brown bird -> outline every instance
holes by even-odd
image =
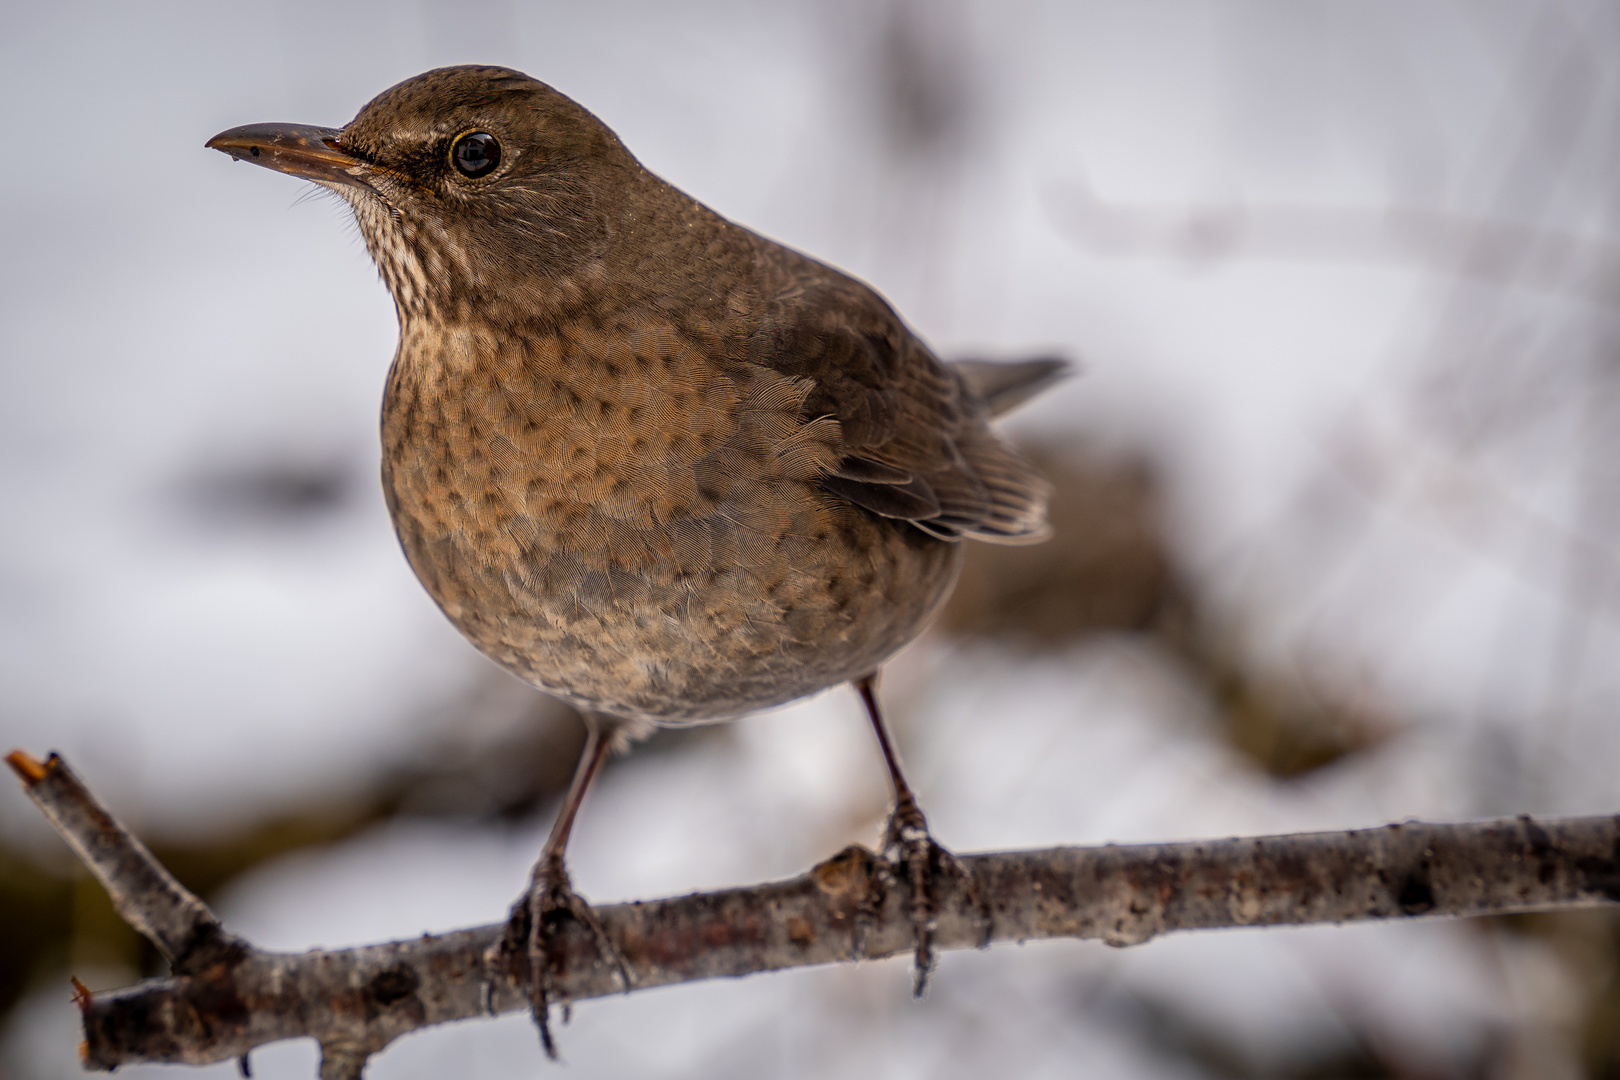
[[[479,649],[522,679],[581,708],[590,733],[573,785],[491,965],[527,980],[548,1054],[549,936],[564,917],[584,923],[628,987],[627,969],[588,906],[570,889],[563,852],[584,793],[608,754],[653,728],[729,719],[851,681],[866,703],[897,797],[884,840],[885,865],[911,888],[918,994],[930,969],[930,878],[961,869],[932,839],[881,720],[874,689],[879,666],[923,630],[952,588],[965,538],[1016,545],[1044,539],[1047,486],[986,421],[1063,373],[1062,361],[944,366],[873,290],[834,269],[733,224],[647,171],[599,119],[551,87],[507,68],[460,67],[433,70],[383,92],[341,130],[270,123],[231,129],[206,145],[325,186],[346,199],[397,308],[401,332],[382,411],[382,484],[408,562],[441,609]]]

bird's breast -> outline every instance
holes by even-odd
[[[716,361],[724,345],[668,324],[606,325],[594,320],[548,332],[508,333],[466,326],[406,330],[384,402],[383,447],[391,508],[401,532],[416,539],[412,561],[452,558],[500,568],[522,581],[563,563],[576,571],[661,573],[672,578],[815,524],[806,520],[806,486],[836,458],[837,423],[800,417],[806,387],[768,370]]]
[[[592,708],[664,721],[730,715],[780,702],[866,672],[917,632],[954,574],[955,550],[901,523],[875,518],[826,493],[817,480],[839,460],[840,430],[835,419],[803,415],[809,384],[729,357],[725,336],[649,322],[632,325],[587,324],[515,337],[466,328],[405,335],[390,377],[383,418],[385,488],[402,545],[419,578],[456,625],[486,653],[526,679]]]

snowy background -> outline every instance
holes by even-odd
[[[578,743],[568,715],[534,702],[471,650],[432,607],[398,553],[376,483],[376,412],[396,329],[391,304],[343,210],[292,180],[202,149],[220,129],[270,119],[339,125],[385,86],[444,63],[506,63],[550,82],[600,115],[650,168],[730,217],[870,280],[944,356],[1070,355],[1085,371],[1009,424],[1058,459],[1137,463],[1181,620],[1073,626],[1033,638],[958,625],[903,655],[885,683],[911,773],[939,838],[959,850],[1357,827],[1402,819],[1617,811],[1620,409],[1615,296],[1620,277],[1620,12],[1600,3],[1049,2],[479,3],[7,5],[0,12],[0,87],[14,131],[0,180],[0,746],[58,750],[181,871],[188,852],[227,926],[270,948],[338,946],[498,920],[523,883]],[[1563,1077],[1620,1075],[1617,922],[1592,916],[1190,935],[1122,951],[1070,941],[947,956],[921,1004],[900,961],[681,987],[581,1005],[560,1038],[571,1076]],[[840,689],[765,717],[652,744],[611,767],[586,808],[570,852],[577,886],[594,900],[648,897],[787,875],[880,830],[887,784],[853,694]],[[147,964],[20,794],[0,783],[0,962],[14,1008],[0,1024],[0,1078],[78,1076],[68,971],[99,989],[132,981]],[[519,1016],[414,1035],[372,1061],[370,1077],[530,1076],[544,1070],[532,1028]],[[315,1048],[288,1044],[254,1053],[255,1077],[313,1076]],[[1023,559],[1060,559],[1110,523],[1099,514]],[[1304,759],[1268,752],[1278,723],[1309,743]],[[221,1067],[127,1069],[133,1077],[232,1076]]]

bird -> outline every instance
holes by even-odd
[[[344,199],[398,311],[399,339],[382,398],[381,434],[383,494],[405,557],[434,602],[475,647],[519,678],[578,707],[589,733],[569,792],[488,964],[526,982],[544,1050],[556,1057],[547,1016],[556,998],[547,945],[564,919],[583,924],[628,991],[630,972],[590,907],[572,888],[563,855],[582,800],[606,758],[656,728],[728,720],[848,683],[860,693],[896,797],[883,837],[882,864],[909,886],[918,996],[933,964],[929,922],[938,873],[964,871],[932,837],[878,707],[877,676],[886,660],[923,631],[953,588],[966,541],[1024,545],[1046,539],[1049,486],[989,420],[1067,373],[1062,359],[944,364],[872,288],[833,267],[735,224],[644,168],[603,121],[551,86],[507,67],[461,66],[431,70],[383,91],[341,129],[277,123],[230,128],[205,146],[320,185]]]

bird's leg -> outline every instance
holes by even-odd
[[[983,936],[988,941],[989,918],[981,903],[971,874],[953,855],[932,839],[924,814],[902,772],[876,698],[876,673],[853,682],[866,708],[889,771],[895,795],[895,805],[886,825],[883,844],[883,860],[891,868],[902,868],[910,889],[909,915],[915,942],[914,973],[914,996],[923,996],[933,964],[934,895],[941,872],[956,878],[985,929]]]
[[[587,902],[573,890],[565,866],[565,850],[576,817],[586,793],[611,750],[611,736],[602,732],[600,719],[589,713],[584,715],[588,731],[587,740],[563,806],[535,864],[527,890],[513,906],[504,934],[485,954],[485,963],[491,974],[518,967],[528,972],[532,1013],[547,1057],[556,1060],[556,1051],[549,1025],[549,1007],[555,995],[553,946],[560,923],[569,918],[581,924],[592,937],[602,958],[613,965],[624,990],[631,988],[628,969],[623,956]]]

